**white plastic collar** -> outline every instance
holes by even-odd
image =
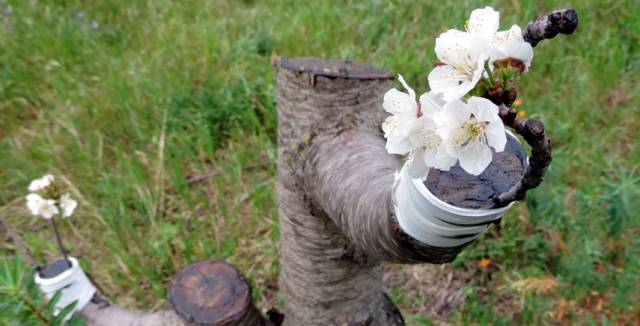
[[[394,191],[395,212],[401,229],[409,235],[425,244],[437,247],[455,247],[471,241],[478,237],[489,228],[490,223],[504,215],[511,206],[494,209],[470,209],[453,206],[441,200],[431,193],[424,185],[421,179],[414,179],[407,173],[407,169],[405,165],[400,172],[400,176]]]
[[[95,293],[96,289],[84,272],[75,258],[69,257],[72,267],[66,270],[62,273],[52,278],[40,278],[39,273],[35,273],[35,281],[47,299],[51,299],[57,291],[61,290],[61,297],[55,306],[55,315],[62,309],[75,301],[78,301],[72,312],[67,316],[67,320],[76,312],[84,308],[91,299]]]

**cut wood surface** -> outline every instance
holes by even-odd
[[[508,136],[505,150],[498,153],[493,152],[493,160],[489,165],[480,175],[476,176],[467,173],[457,164],[448,171],[442,171],[435,169],[431,169],[424,184],[432,193],[442,200],[452,205],[465,208],[482,209],[495,208],[494,197],[509,190],[520,181],[524,174],[527,164],[526,153],[523,147],[515,138]]]
[[[231,265],[219,260],[205,261],[192,264],[182,271],[172,284],[169,293],[169,298],[172,305],[177,314],[190,323],[198,325],[243,326],[254,326],[266,325],[266,321],[254,305],[251,295],[251,288],[247,281],[240,271]]]

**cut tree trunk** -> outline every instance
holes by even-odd
[[[285,325],[403,325],[402,318],[383,292],[382,271],[383,261],[403,263],[443,263],[452,261],[464,246],[449,248],[437,248],[420,243],[403,232],[395,221],[393,199],[394,174],[401,164],[397,156],[387,154],[380,126],[384,117],[381,107],[382,96],[392,85],[393,76],[381,69],[346,62],[311,59],[283,59],[276,62],[278,94],[279,127],[278,132],[279,158],[278,162],[282,268],[280,284],[285,297]]]

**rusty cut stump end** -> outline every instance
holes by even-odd
[[[247,325],[252,324],[261,326],[264,322],[259,313],[255,308],[251,296],[251,288],[243,274],[235,267],[223,261],[214,260],[194,263],[181,272],[174,281],[169,291],[169,299],[176,313],[188,322],[199,325]]]

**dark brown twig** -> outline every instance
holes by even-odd
[[[514,129],[519,134],[523,136],[525,140],[532,148],[532,154],[529,159],[527,168],[524,175],[521,180],[510,189],[494,198],[495,207],[503,207],[514,201],[523,199],[529,189],[535,188],[543,181],[546,170],[552,159],[550,141],[545,132],[544,125],[541,121],[534,119],[527,119],[519,117],[516,110],[501,104],[499,114],[505,125]]]
[[[55,234],[59,249],[63,255],[64,258],[68,265],[68,267],[72,267],[72,265],[68,258],[68,254],[66,249],[65,249],[58,230],[57,225],[55,221],[55,217],[51,217],[50,220]]]
[[[579,21],[577,13],[573,8],[566,8],[551,12],[539,17],[534,21],[530,22],[523,31],[522,35],[525,41],[535,47],[539,42],[545,39],[550,39],[554,37],[558,34],[572,34],[577,27]]]

